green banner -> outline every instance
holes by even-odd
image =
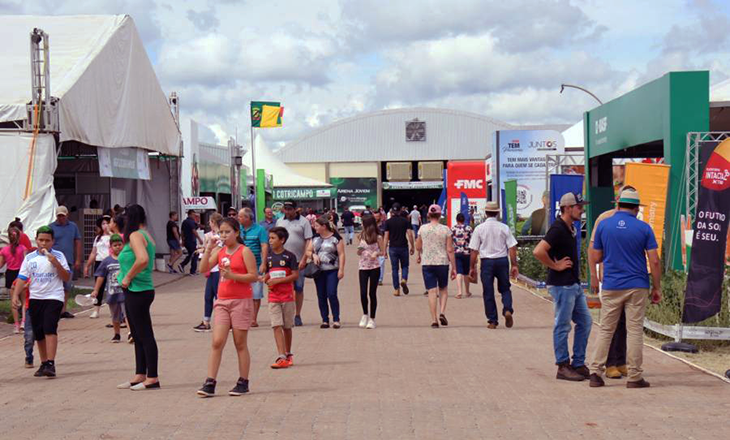
[[[259,128],[278,126],[281,126],[281,117],[280,113],[277,113],[276,118],[273,125],[270,124],[271,120],[267,125],[266,115],[264,113],[264,106],[280,108],[281,107],[280,102],[275,102],[253,101],[251,104],[251,123],[252,127]]]
[[[274,200],[284,201],[289,200],[303,200],[326,199],[333,198],[334,190],[333,188],[274,188],[273,195]]]
[[[505,219],[506,223],[509,227],[512,234],[516,236],[516,227],[517,205],[517,180],[510,180],[504,182],[505,192],[505,199],[507,218]]]
[[[363,207],[368,206],[372,208],[377,206],[377,178],[330,178],[330,183],[336,188],[337,204],[338,210],[342,210],[346,205],[347,207],[358,206]]]

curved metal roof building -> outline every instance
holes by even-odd
[[[486,158],[491,150],[493,133],[497,130],[516,129],[549,129],[564,130],[568,126],[520,126],[507,123],[485,116],[458,110],[431,108],[403,108],[372,112],[341,120],[315,130],[299,139],[289,143],[276,153],[285,163],[352,162],[431,160],[465,160]],[[421,122],[415,126],[426,129],[414,136],[405,129],[412,122]]]

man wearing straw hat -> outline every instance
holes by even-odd
[[[640,200],[638,192],[633,189],[624,189],[620,194],[618,201],[618,211],[612,216],[602,221],[596,229],[595,239],[589,252],[593,254],[591,260],[604,263],[602,302],[602,317],[599,337],[591,365],[590,386],[595,387],[605,386],[602,378],[610,344],[621,313],[625,309],[628,338],[627,349],[628,377],[627,388],[645,388],[651,385],[642,377],[643,347],[643,324],[650,286],[646,257],[648,255],[653,283],[651,290],[651,302],[658,303],[661,299],[661,267],[657,250],[658,246],[651,226],[635,217],[639,212]]]
[[[483,298],[486,316],[488,320],[488,328],[496,329],[498,325],[498,316],[494,290],[494,279],[497,278],[498,288],[501,295],[503,307],[502,313],[508,328],[513,327],[513,314],[510,275],[515,279],[519,273],[516,248],[517,242],[507,225],[498,221],[497,217],[500,211],[498,204],[494,202],[487,202],[485,210],[487,219],[474,230],[469,247],[471,251],[471,264],[470,277],[475,280],[477,258],[481,258],[481,279],[483,287]]]

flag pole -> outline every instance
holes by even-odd
[[[252,178],[253,191],[255,203],[258,203],[258,200],[256,200],[257,188],[257,181],[256,176],[257,178],[255,155],[254,128],[253,123],[253,119],[251,119],[251,150],[252,168],[251,172]],[[252,116],[252,103],[250,103],[250,113]],[[254,211],[259,210],[257,205]]]

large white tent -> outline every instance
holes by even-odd
[[[0,73],[0,121],[6,129],[0,137],[0,145],[6,160],[0,161],[0,178],[4,192],[0,214],[0,226],[4,227],[14,216],[19,216],[30,230],[51,220],[55,203],[53,180],[59,148],[52,135],[42,134],[37,138],[34,153],[31,159],[31,135],[10,130],[8,122],[25,120],[26,104],[31,101],[30,34],[34,28],[42,29],[49,37],[51,95],[59,99],[59,142],[75,141],[89,146],[112,148],[135,147],[175,156],[179,155],[179,131],[132,18],[126,15],[112,16],[0,16],[0,38],[3,42],[2,69]],[[24,199],[27,187],[33,191]]]
[[[256,135],[254,143],[255,152],[256,168],[265,170],[266,174],[272,175],[274,187],[292,188],[293,187],[328,187],[332,186],[328,183],[300,175],[282,161],[279,157],[274,154],[260,135]],[[245,153],[243,160],[243,164],[252,170],[252,160],[251,149]],[[250,175],[248,179],[249,184],[253,183]]]

